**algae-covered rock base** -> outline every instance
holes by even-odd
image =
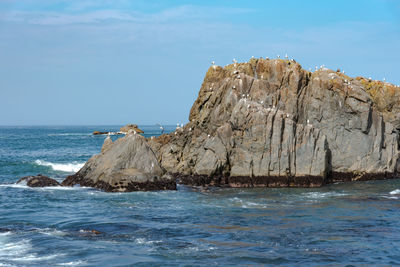
[[[400,170],[399,150],[400,110],[400,88],[388,83],[376,81],[360,77],[352,78],[339,71],[321,68],[313,72],[306,71],[294,60],[260,58],[244,63],[236,63],[224,67],[212,66],[207,72],[198,96],[191,109],[188,123],[174,132],[147,139],[133,132],[113,143],[107,142],[101,153],[91,158],[79,172],[63,181],[64,186],[78,184],[100,188],[107,191],[158,190],[176,188],[175,179],[186,185],[245,187],[317,187],[331,182],[395,178]]]

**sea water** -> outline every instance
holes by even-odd
[[[40,173],[54,178],[61,182],[66,176],[75,172],[93,155],[99,152],[105,136],[92,136],[93,131],[118,131],[118,126],[87,127],[0,127],[0,266],[183,266],[277,265],[282,266],[386,266],[400,265],[400,180],[394,180],[335,184],[313,189],[286,188],[278,189],[234,189],[212,188],[207,190],[179,185],[177,191],[108,193],[90,188],[79,187],[67,188],[60,187],[30,188],[15,183],[20,177]],[[146,136],[159,135],[161,130],[156,126],[141,126]],[[101,232],[93,234],[92,229]]]

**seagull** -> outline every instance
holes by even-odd
[[[208,137],[210,137],[210,134],[208,134]]]
[[[288,56],[286,52],[285,57],[287,60],[288,58]]]
[[[289,114],[287,112],[286,117],[287,118],[289,118]]]
[[[307,125],[311,124],[310,123],[309,119],[307,119]]]
[[[233,84],[232,89],[236,89],[236,86],[234,85]]]
[[[165,133],[164,132],[164,128],[161,124],[157,123],[157,124],[161,130],[161,134]]]
[[[266,60],[269,60],[269,57],[266,57]]]
[[[280,55],[277,55],[278,60],[280,57]]]
[[[240,79],[241,78],[240,75],[236,75],[238,76],[235,78]]]
[[[189,130],[190,131],[193,129],[190,127]]]
[[[261,101],[261,104],[265,103],[263,102],[265,101]]]
[[[247,105],[247,108],[251,107],[250,106],[250,105],[251,104]]]
[[[215,61],[212,61],[212,66],[215,71],[216,68]]]
[[[151,136],[151,140],[155,139],[154,138],[154,136]]]

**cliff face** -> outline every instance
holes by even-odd
[[[148,142],[157,155],[161,165],[166,171],[178,175],[183,183],[194,184],[214,184],[236,186],[318,186],[331,181],[392,178],[400,170],[399,155],[399,131],[400,127],[399,110],[400,89],[392,85],[359,78],[354,79],[341,73],[326,69],[321,69],[313,73],[304,70],[295,61],[283,60],[252,59],[249,63],[233,64],[222,68],[213,66],[208,70],[197,99],[191,110],[188,124],[169,135]]]
[[[293,60],[253,59],[246,63],[234,64],[223,67],[213,66],[208,70],[198,96],[190,112],[189,123],[172,133],[149,139],[131,135],[121,139],[113,144],[106,143],[102,153],[94,157],[75,175],[63,182],[68,185],[78,184],[98,187],[110,191],[146,190],[145,182],[153,189],[173,189],[171,175],[179,178],[182,183],[193,185],[216,185],[238,187],[249,187],[266,186],[270,187],[291,186],[311,187],[337,181],[395,178],[400,169],[399,137],[400,125],[400,88],[386,83],[369,80],[361,77],[351,78],[342,73],[326,69],[321,69],[312,73],[304,70]]]

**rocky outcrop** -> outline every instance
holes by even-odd
[[[213,66],[208,70],[198,96],[190,111],[189,122],[172,133],[148,139],[134,135],[104,145],[102,153],[94,157],[75,175],[67,179],[65,183],[78,183],[113,191],[123,191],[140,182],[160,183],[154,177],[175,176],[182,183],[192,185],[211,185],[237,187],[312,187],[338,181],[344,181],[395,178],[400,170],[400,143],[399,139],[400,123],[400,89],[393,85],[360,77],[352,78],[340,72],[322,68],[312,73],[305,70],[294,60],[273,60],[260,58],[244,63],[228,65],[224,67]]]
[[[378,83],[359,78],[354,79],[336,71],[321,69],[313,73],[306,71],[296,62],[287,60],[252,59],[249,63],[235,64],[224,67],[211,67],[208,71],[196,100],[191,110],[188,124],[167,137],[157,138],[148,142],[156,153],[161,164],[168,172],[177,175],[183,183],[198,185],[254,186],[299,186],[304,187],[319,186],[330,182],[348,180],[382,179],[395,177],[400,170],[399,157],[399,101],[392,101],[390,110],[381,102],[386,103],[384,94],[372,93],[368,86],[372,83]],[[387,83],[379,83],[387,91],[394,92],[390,96],[399,95],[400,89]]]
[[[124,137],[119,139],[112,143],[111,139],[106,139],[103,146],[101,153],[92,157],[76,174],[69,176],[61,183],[65,186],[73,186],[77,184],[84,186],[89,186],[111,192],[122,192],[152,190],[176,190],[176,185],[175,180],[168,176],[163,174],[166,172],[162,169],[153,152],[148,145],[144,137],[134,133],[130,133]]]
[[[132,130],[133,131],[135,131],[137,133],[144,133],[143,130],[139,129],[137,125],[135,124],[128,124],[120,128],[120,132],[125,134]]]
[[[121,127],[119,132],[103,131],[95,131],[91,134],[96,135],[120,135],[127,134],[131,131],[141,134],[142,133],[144,133],[143,130],[139,129],[137,125],[135,124],[128,124],[122,127]]]
[[[39,174],[35,176],[28,176],[20,178],[17,182],[17,184],[24,183],[26,183],[27,186],[32,187],[41,187],[56,186],[60,186],[60,183],[59,183],[55,180],[46,176],[44,176],[40,174]]]

